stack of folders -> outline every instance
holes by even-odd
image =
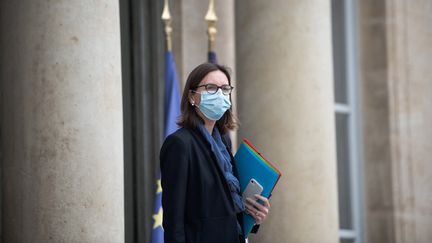
[[[261,195],[267,198],[269,198],[276,185],[282,174],[271,162],[264,158],[260,152],[246,139],[244,139],[234,157],[235,161],[236,161],[239,178],[241,189],[241,193],[243,193],[251,179],[253,179],[259,183],[263,188]],[[243,232],[246,238],[252,229],[255,223],[255,219],[250,215],[244,212],[243,219]]]

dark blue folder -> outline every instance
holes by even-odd
[[[281,175],[280,171],[271,163],[262,156],[255,148],[250,142],[245,139],[240,145],[234,157],[236,162],[242,194],[251,179],[254,178],[257,182],[263,186],[263,191],[261,195],[268,198],[273,190]],[[255,219],[250,215],[244,212],[243,219],[243,232],[246,238],[248,236],[255,223]]]

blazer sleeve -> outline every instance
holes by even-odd
[[[184,221],[187,184],[189,160],[188,155],[188,148],[183,140],[178,137],[173,136],[169,136],[165,141],[161,149],[160,158],[162,191],[163,220],[164,234],[165,242],[181,243],[185,242],[185,234]]]

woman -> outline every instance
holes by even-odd
[[[242,219],[241,214],[245,211],[255,217],[258,226],[266,218],[270,207],[269,200],[257,194],[254,200],[248,199],[245,205],[241,199],[239,182],[237,176],[236,165],[231,152],[231,142],[228,135],[228,131],[236,127],[235,119],[232,113],[230,96],[232,89],[230,75],[226,68],[217,64],[205,63],[195,68],[188,77],[181,101],[181,117],[178,123],[181,128],[167,137],[161,149],[160,155],[163,196],[162,200],[164,236],[166,243],[178,242],[229,243],[245,242],[240,225]],[[256,200],[261,200],[263,205],[259,204]]]

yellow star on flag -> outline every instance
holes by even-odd
[[[162,226],[162,219],[163,211],[161,206],[158,211],[158,213],[153,215],[154,223],[153,229],[155,229],[160,226],[161,228]]]
[[[156,194],[160,193],[161,191],[162,193],[161,181],[159,178],[156,183],[157,185],[157,189]]]

